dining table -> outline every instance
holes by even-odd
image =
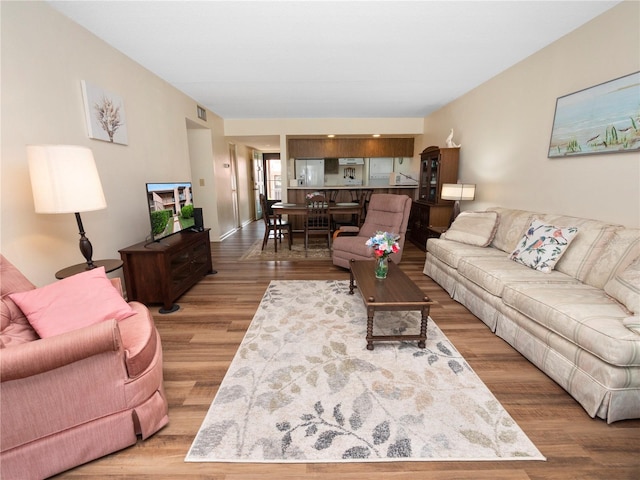
[[[280,218],[284,215],[307,216],[307,203],[297,203],[277,202],[271,206],[274,215]],[[354,215],[358,224],[360,223],[360,216],[362,213],[360,204],[356,202],[338,202],[338,203],[329,203],[329,213],[332,218],[335,215]]]
[[[301,203],[295,203],[277,202],[272,205],[273,214],[279,216],[286,215],[307,215],[307,204]],[[330,215],[361,215],[361,208],[359,203],[355,202],[346,202],[344,203],[329,203],[329,209]]]

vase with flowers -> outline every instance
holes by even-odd
[[[320,196],[323,196],[322,192],[316,191],[315,192],[311,192],[306,194],[305,197],[308,204],[314,197]]]
[[[367,240],[365,244],[373,250],[373,255],[375,259],[375,274],[376,278],[383,279],[387,277],[388,269],[388,258],[390,254],[397,253],[400,249],[398,241],[399,237],[398,235],[391,233],[378,231],[375,235]]]

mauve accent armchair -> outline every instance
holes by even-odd
[[[365,242],[379,231],[399,234],[400,251],[389,256],[394,263],[399,264],[402,257],[412,201],[408,195],[384,194],[372,194],[370,200],[365,220],[361,227],[342,227],[334,233],[332,253],[333,264],[345,268],[350,269],[349,263],[351,259],[360,260],[373,260],[371,249],[365,245]]]
[[[163,388],[162,351],[160,339],[149,310],[137,301],[128,303],[136,313],[120,321],[112,319],[47,338],[39,338],[20,309],[7,295],[36,288],[13,265],[0,255],[1,322],[0,327],[0,477],[4,479],[36,479],[45,478],[134,444],[139,438],[146,439],[168,423],[168,408]],[[110,282],[122,292],[119,278]]]

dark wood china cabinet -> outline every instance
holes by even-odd
[[[421,154],[420,175],[417,199],[413,202],[409,224],[409,240],[424,251],[427,239],[433,236],[437,236],[449,226],[454,202],[441,199],[442,185],[446,183],[458,183],[459,147],[451,148],[442,148],[435,146],[429,146]]]

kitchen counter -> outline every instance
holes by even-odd
[[[330,191],[337,192],[337,195],[331,195],[327,193],[326,195],[338,202],[348,202],[357,201],[357,197],[356,192],[363,190],[371,190],[372,194],[381,193],[385,193],[403,195],[407,195],[413,199],[416,198],[418,187],[402,185],[396,186],[378,186],[356,185],[342,186],[308,187],[289,187],[287,190],[287,198],[282,201],[297,203],[304,203],[306,193],[317,191],[322,192],[328,192]]]

